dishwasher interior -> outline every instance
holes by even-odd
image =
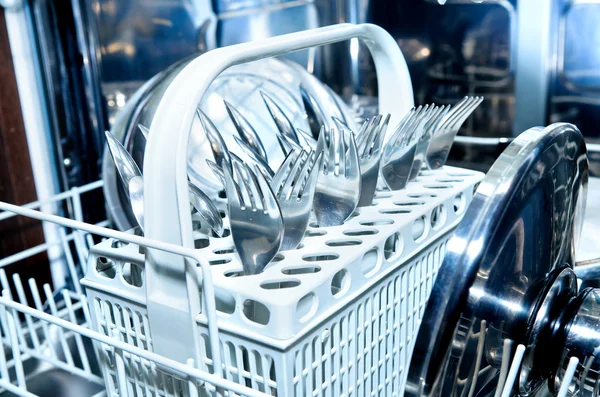
[[[192,0],[156,1],[74,0],[60,3],[31,0],[1,4],[24,128],[21,139],[30,158],[25,168],[7,169],[9,188],[0,198],[0,339],[0,396],[560,396],[596,396],[600,387],[597,330],[600,317],[594,194],[598,191],[596,75],[600,69],[593,45],[600,5],[593,1],[555,0],[428,0],[374,1]]]

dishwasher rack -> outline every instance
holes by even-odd
[[[77,208],[81,203],[81,195],[103,187],[101,181],[57,195],[48,201],[34,203],[21,207],[0,202],[0,223],[17,214],[57,224],[59,228],[59,239],[4,258],[0,258],[0,283],[2,290],[0,301],[0,329],[3,347],[0,351],[0,396],[11,395],[34,397],[48,395],[46,382],[55,379],[58,373],[79,391],[80,396],[183,396],[216,395],[217,391],[226,395],[255,397],[273,395],[260,392],[197,368],[191,360],[186,365],[145,350],[144,346],[122,341],[116,336],[111,337],[92,330],[88,302],[79,282],[83,269],[80,258],[85,258],[95,241],[105,237],[193,256],[193,251],[106,228],[107,221],[92,226],[77,219],[65,218],[33,210],[51,204],[54,209],[66,204]],[[68,268],[69,287],[54,292],[49,285],[38,287],[34,279],[22,280],[16,272],[12,278],[16,293],[11,293],[4,267],[15,264],[41,252],[60,249],[60,258]],[[504,344],[504,358],[500,370],[500,380],[494,397],[510,397],[525,353],[525,345],[517,346],[514,356],[508,357],[513,344],[507,340]],[[95,357],[102,351],[112,353],[115,389],[105,390],[105,383]],[[140,382],[131,389],[128,373],[145,367],[151,370],[139,378]],[[485,331],[470,335],[482,352],[485,340]],[[574,358],[567,369],[567,377],[574,372],[579,362]],[[568,395],[569,385],[566,381],[557,396],[564,397]],[[115,334],[128,331],[115,329]],[[126,367],[125,362],[134,364]]]

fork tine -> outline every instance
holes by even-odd
[[[244,141],[238,137],[234,135],[234,139],[238,145],[250,159],[263,169],[264,173],[272,177],[274,173],[270,166],[266,162],[262,156],[257,153]]]
[[[272,217],[277,217],[280,222],[280,226],[283,230],[283,223],[281,211],[277,201],[268,183],[262,174],[259,173],[255,175],[255,180],[260,188],[261,200],[263,204],[263,211],[268,214]],[[281,245],[282,239],[280,239],[279,243],[279,247],[277,247],[277,252]]]
[[[459,129],[466,120],[473,112],[479,105],[483,99],[482,97],[472,97],[472,100],[464,110],[453,126],[453,128],[458,129]]]
[[[337,148],[339,155],[339,173],[341,174],[345,172],[346,166],[346,158],[349,144],[348,143],[349,136],[353,136],[353,134],[344,134],[343,131],[339,131],[339,140]]]
[[[381,123],[375,136],[373,142],[371,149],[368,153],[369,156],[373,156],[378,154],[381,150],[383,143],[384,137],[385,137],[391,116],[392,115],[388,113],[383,122]]]
[[[463,111],[469,104],[472,100],[473,97],[465,96],[453,107],[451,109],[444,121],[444,129],[451,129],[457,119]]]
[[[331,172],[335,174],[336,172],[337,161],[336,160],[335,141],[336,137],[335,133],[335,129],[327,129],[327,137],[329,138],[329,142],[327,143],[328,153],[328,167],[327,172]]]
[[[349,139],[347,153],[347,161],[345,161],[345,166],[342,171],[347,178],[353,175],[357,175],[360,176],[360,168],[358,158],[356,143],[353,136],[350,136]]]
[[[225,162],[227,167],[232,167],[231,157],[222,136],[210,118],[199,108],[197,108],[197,115],[200,119],[209,140],[213,154],[215,158],[215,162],[220,166],[223,167]]]
[[[225,188],[226,182],[223,169],[216,164],[212,160],[206,159],[207,164],[211,170],[217,177],[222,183]]]
[[[279,132],[284,135],[291,139],[296,143],[299,144],[297,133],[293,125],[285,113],[277,103],[267,93],[261,90],[260,93],[265,104]]]
[[[381,121],[383,117],[382,115],[379,115],[374,118],[373,123],[369,127],[368,133],[360,144],[358,142],[357,145],[359,158],[362,158],[370,153],[373,143],[374,138],[375,138],[379,131]]]
[[[316,184],[316,179],[319,173],[319,165],[321,164],[323,157],[323,153],[311,157],[306,163],[302,171],[303,180],[295,185],[292,193],[292,197],[296,197],[300,198],[304,196],[309,198],[313,195]]]
[[[292,188],[297,181],[300,175],[300,171],[303,164],[307,162],[302,157],[298,158],[293,167],[287,176],[286,180],[282,187],[279,197],[284,199],[289,200],[291,196]]]
[[[366,119],[362,124],[360,127],[359,131],[355,134],[355,139],[357,143],[358,148],[359,147],[361,146],[361,142],[364,140],[364,136],[369,129],[370,126],[372,121],[372,117],[371,119]]]
[[[244,207],[243,203],[243,199],[240,193],[239,186],[235,181],[233,173],[231,169],[227,168],[222,170],[223,172],[224,185],[227,197],[228,203],[229,208],[236,206],[241,208]]]
[[[237,175],[237,182],[239,189],[239,193],[240,199],[243,208],[252,208],[252,193],[249,188],[247,181],[247,177],[245,174],[244,164],[242,162],[234,161],[234,166],[235,170],[234,177],[234,183]]]
[[[230,118],[234,125],[239,136],[245,144],[257,154],[264,162],[268,161],[267,153],[256,131],[249,121],[235,108],[228,102],[224,100],[224,104]]]
[[[399,134],[398,139],[396,146],[403,146],[412,139],[415,134],[415,130],[414,130],[416,122],[419,120],[423,111],[423,106],[419,106],[419,107],[415,109],[411,116],[406,122],[403,126],[403,133]]]
[[[271,184],[273,191],[278,198],[282,187],[282,185],[286,179],[290,169],[294,166],[293,165],[298,159],[300,155],[301,151],[297,149],[293,149],[286,157],[273,179]]]
[[[252,195],[251,199],[252,203],[252,210],[264,210],[265,206],[264,204],[264,200],[262,192],[259,187],[257,174],[249,167],[245,163],[244,166],[248,179],[247,182]],[[259,171],[258,174],[263,175]]]

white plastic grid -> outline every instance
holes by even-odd
[[[8,281],[5,276],[0,276],[3,292],[0,302],[0,329],[3,348],[0,352],[0,396],[7,392],[12,395],[35,397],[48,392],[35,390],[36,379],[44,377],[45,372],[59,371],[71,375],[70,382],[92,384],[95,388],[85,396],[175,395],[171,381],[165,380],[170,377],[178,382],[180,394],[185,396],[214,395],[217,388],[223,394],[255,397],[273,395],[274,382],[268,378],[267,394],[243,386],[244,382],[255,387],[261,380],[260,376],[251,379],[249,370],[242,369],[243,383],[237,377],[236,369],[225,364],[225,379],[197,368],[193,362],[182,364],[147,351],[143,342],[136,345],[129,340],[123,341],[115,334],[107,336],[89,329],[89,314],[86,297],[75,292],[75,287],[58,292],[44,286],[41,294],[33,278],[23,285],[18,274],[13,277],[17,294],[12,297],[6,286]],[[165,248],[164,244],[119,232],[29,210],[46,203],[35,203],[20,207],[0,202],[0,210],[9,211],[0,213],[0,222],[15,213],[58,224],[70,246],[61,255],[66,267],[79,270],[82,263],[77,259],[86,253],[92,242],[92,234],[156,248]],[[511,357],[513,341],[505,340],[496,397],[508,397],[513,395],[513,387],[526,351],[524,346],[519,345]],[[330,363],[331,382],[323,385],[331,389],[340,384],[342,389],[353,387],[355,373],[350,365],[345,368],[331,357],[347,357],[350,346],[340,343],[340,350],[321,345],[321,363]],[[95,367],[95,356],[87,348],[93,340],[97,349],[113,355],[114,369],[112,375],[115,389],[104,389],[104,381]],[[318,375],[317,367],[324,374],[324,367],[313,359],[312,364],[313,371],[295,372],[289,382],[297,393],[305,393]],[[24,260],[31,256],[60,246],[64,242],[49,242],[0,260],[1,267]],[[390,385],[398,381],[400,373],[406,369],[391,361],[392,377],[370,379],[371,385],[378,385],[377,394],[388,396]],[[372,291],[371,302],[380,302],[379,308],[393,304],[396,308],[402,300],[385,300],[391,284],[381,284]],[[418,271],[405,281],[417,287],[414,297],[429,293],[434,278],[420,277]],[[100,182],[61,194],[49,201],[79,201],[79,194],[102,187]],[[336,333],[333,324],[328,335],[322,335],[316,341],[341,339],[345,333]],[[131,374],[134,369],[144,374],[158,374],[155,378],[148,377],[136,384]],[[353,320],[351,308],[340,314],[342,327]],[[571,377],[578,363],[574,358],[565,370],[566,378]],[[566,397],[572,383],[564,382],[557,396]],[[485,341],[485,331],[471,334],[472,340]],[[239,350],[242,356],[253,350],[253,345],[246,343]],[[23,297],[27,290],[40,298],[29,301]],[[50,343],[58,332],[62,334],[63,343]],[[429,257],[421,267],[432,273]],[[75,233],[81,236],[86,244],[75,244]],[[354,389],[354,395],[363,395],[368,379],[361,390]],[[31,362],[41,362],[36,371],[31,371]],[[221,339],[227,343],[228,332],[221,332]],[[294,359],[311,361],[298,353]],[[87,356],[89,368],[83,363],[82,356]],[[419,326],[415,320],[406,330]],[[424,306],[422,302],[418,305],[420,317]],[[271,373],[270,363],[262,373]],[[480,369],[481,374],[488,371],[489,367]],[[410,353],[405,350],[406,364]],[[386,337],[391,337],[386,324]],[[385,363],[388,375],[390,362]],[[124,322],[126,333],[131,334]]]

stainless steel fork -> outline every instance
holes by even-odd
[[[427,153],[426,158],[427,164],[430,169],[437,169],[443,166],[446,162],[455,137],[464,122],[480,104],[483,101],[484,97],[465,97],[453,107],[444,118],[432,137]]]
[[[318,174],[322,166],[323,153],[317,154],[311,151],[304,151],[293,150],[286,158],[272,182],[271,186],[279,204],[283,219],[284,227],[284,235],[281,250],[295,249],[302,239],[307,228],[315,191]]]
[[[356,209],[360,196],[361,186],[361,177],[357,149],[353,134],[344,134],[340,128],[329,129],[321,128],[317,149],[317,153],[323,152],[323,166],[320,170],[313,205],[314,212],[320,227],[342,225]]]
[[[284,232],[283,218],[277,201],[267,181],[258,169],[254,171],[244,164],[234,161],[235,177],[233,170],[227,167],[223,168],[228,203],[230,224],[232,238],[246,275],[252,275],[261,273],[267,265],[275,256],[280,248]],[[238,190],[234,179],[237,175]]]
[[[450,108],[446,106],[437,107],[432,104],[429,109],[429,112],[419,139],[416,146],[415,155],[410,173],[409,180],[413,180],[416,179],[424,165],[426,166],[426,157],[428,149],[430,145],[433,134]]]

